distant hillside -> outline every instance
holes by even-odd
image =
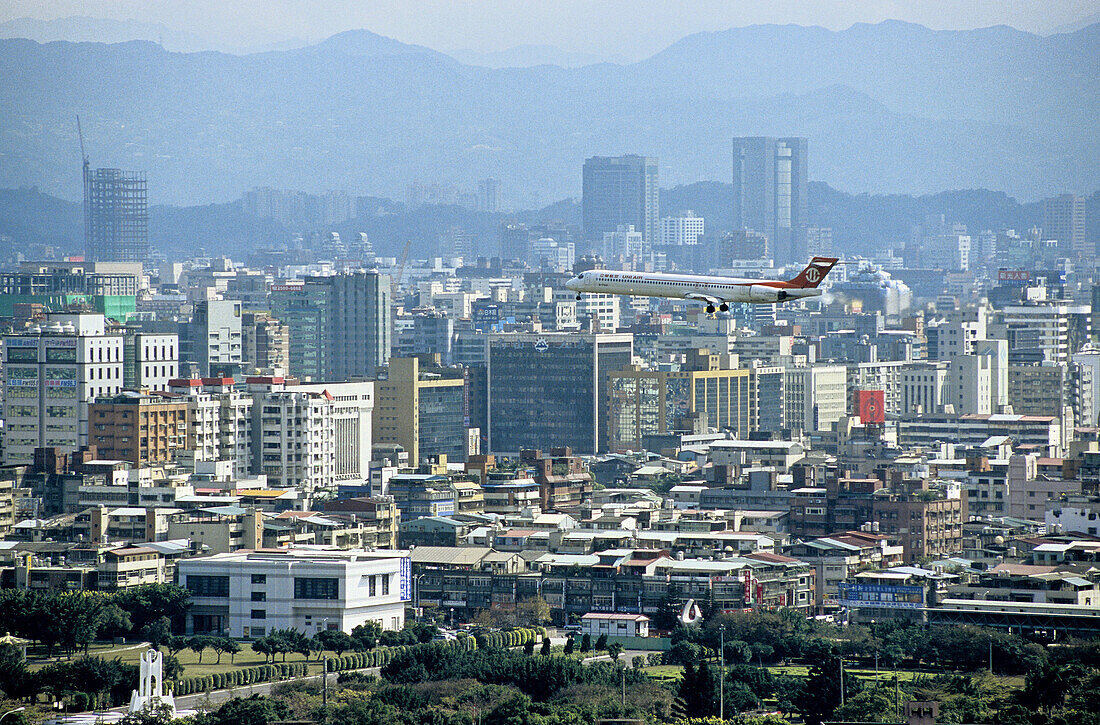
[[[79,195],[79,152],[73,115],[80,114],[93,164],[146,170],[152,201],[197,205],[234,199],[253,185],[399,197],[412,181],[471,184],[490,175],[502,179],[505,200],[578,196],[583,159],[596,154],[642,153],[659,157],[664,187],[730,176],[730,138],[735,135],[804,135],[810,138],[810,174],[838,189],[921,194],[947,188],[995,188],[1022,199],[1100,187],[1100,64],[1095,63],[1100,25],[1046,38],[1002,27],[948,33],[894,21],[839,31],[793,26],[759,26],[689,36],[645,61],[626,65],[600,64],[571,69],[549,66],[497,69],[464,65],[449,56],[363,31],[343,33],[311,47],[239,56],[216,53],[172,53],[149,41],[106,44],[0,40],[0,159],[0,187],[38,186],[68,199]]]

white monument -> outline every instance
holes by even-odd
[[[678,619],[681,624],[687,627],[693,627],[701,624],[702,616],[702,611],[694,599],[688,599],[683,608]]]
[[[131,713],[139,712],[163,705],[169,707],[174,718],[176,714],[175,703],[170,691],[167,695],[163,691],[163,658],[161,653],[154,649],[150,649],[141,655],[140,668],[139,689],[133,691],[129,709]]]

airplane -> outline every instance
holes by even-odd
[[[566,282],[566,287],[577,293],[577,299],[581,299],[581,293],[603,293],[693,300],[707,303],[706,312],[728,311],[730,303],[773,304],[789,300],[820,296],[823,292],[817,287],[837,262],[838,258],[814,257],[805,269],[792,279],[784,281],[662,273],[646,273],[610,270],[591,270],[580,273]]]

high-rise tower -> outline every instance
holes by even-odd
[[[641,232],[646,249],[659,242],[660,228],[658,175],[657,158],[628,155],[617,157],[593,157],[586,160],[583,169],[583,184],[582,195],[584,235],[587,242],[602,243],[604,233],[617,231],[621,225],[633,225],[635,230]]]
[[[1085,208],[1085,198],[1075,194],[1064,194],[1056,197],[1045,199],[1043,203],[1043,229],[1044,239],[1055,239],[1074,256],[1083,260],[1092,258],[1097,250],[1086,239]]]
[[[733,139],[733,222],[735,228],[752,230],[766,234],[771,241],[777,261],[782,263],[799,260],[805,253],[805,230],[807,226],[807,138],[740,137]]]

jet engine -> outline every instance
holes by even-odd
[[[761,303],[773,303],[780,302],[787,299],[788,295],[785,290],[766,285],[752,285],[749,289],[750,302]]]

